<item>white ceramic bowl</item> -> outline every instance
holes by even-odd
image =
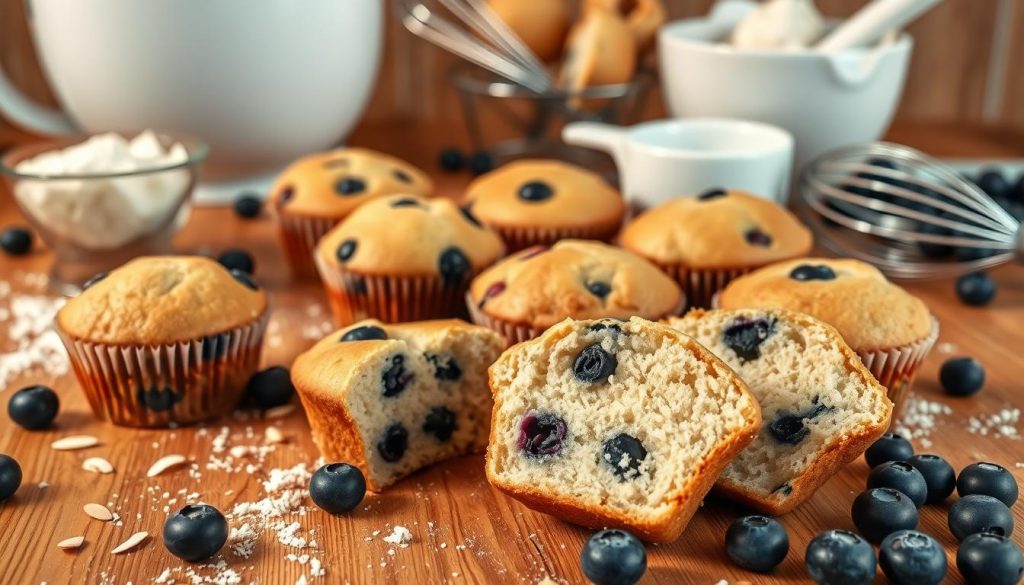
[[[799,168],[816,156],[840,146],[877,140],[888,128],[902,92],[913,43],[906,33],[889,45],[844,51],[834,55],[809,50],[779,51],[737,49],[721,41],[721,27],[706,17],[672,22],[661,29],[659,36],[659,53],[662,84],[670,111],[675,117],[722,117],[747,119],[780,126],[794,135],[796,142],[795,161]]]

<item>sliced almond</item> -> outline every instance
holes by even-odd
[[[281,430],[274,426],[268,426],[265,430],[265,442],[269,444],[277,444],[284,443],[286,439]]]
[[[90,457],[83,461],[82,468],[84,470],[100,474],[109,474],[114,472],[114,467],[109,461],[101,457]]]
[[[265,419],[276,419],[285,417],[295,410],[295,406],[293,403],[287,404],[271,408],[265,411],[264,415]]]
[[[146,475],[151,478],[161,474],[169,469],[187,462],[187,458],[185,456],[178,454],[171,454],[163,457],[156,461],[149,469]]]
[[[76,435],[61,438],[51,443],[52,449],[61,451],[82,449],[97,446],[100,442],[96,437],[87,435]]]
[[[92,503],[88,503],[83,508],[86,514],[95,519],[106,522],[113,520],[114,516],[110,510],[107,507],[100,504]]]
[[[140,531],[133,534],[126,540],[111,551],[111,554],[120,554],[131,550],[140,544],[148,538],[148,532],[144,531]]]
[[[84,542],[84,536],[77,536],[65,539],[57,543],[57,547],[61,549],[66,550],[76,549],[82,546]]]

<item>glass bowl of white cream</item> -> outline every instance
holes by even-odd
[[[56,257],[50,274],[52,286],[66,294],[74,294],[90,278],[116,267],[137,256],[163,254],[172,251],[172,238],[187,219],[191,194],[209,148],[201,141],[192,137],[149,130],[139,132],[111,132],[84,137],[67,137],[23,146],[8,151],[0,161],[0,172],[21,211]]]

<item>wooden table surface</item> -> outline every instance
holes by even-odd
[[[0,505],[0,584],[73,583],[295,583],[304,577],[313,583],[537,583],[549,576],[557,582],[584,583],[577,559],[589,532],[531,511],[488,487],[480,457],[465,457],[419,472],[380,495],[369,495],[353,515],[332,518],[304,501],[282,498],[274,468],[313,467],[318,456],[301,410],[267,421],[246,412],[201,426],[166,430],[120,429],[94,419],[72,375],[52,376],[33,370],[0,385],[0,403],[5,403],[14,389],[37,382],[54,386],[63,404],[54,429],[26,432],[0,414],[0,451],[16,458],[24,469],[24,483],[15,496]],[[958,469],[978,459],[1001,463],[1024,482],[1024,442],[1010,436],[1019,424],[1010,412],[1002,433],[969,433],[970,417],[981,420],[1024,405],[1021,382],[1024,371],[1024,270],[1007,266],[994,273],[1001,289],[990,308],[961,307],[949,281],[907,285],[927,302],[943,325],[940,341],[925,364],[916,387],[917,396],[951,409],[933,416],[934,428],[916,441],[918,451],[942,454]],[[790,534],[791,552],[783,564],[771,575],[756,575],[731,566],[723,553],[723,535],[729,523],[747,511],[729,502],[710,497],[675,544],[649,547],[649,569],[642,583],[806,583],[802,553],[813,534],[829,528],[853,528],[849,511],[854,496],[863,489],[868,469],[861,458],[830,481],[805,505],[780,519]],[[258,280],[270,291],[273,316],[264,362],[285,365],[329,328],[326,304],[318,285],[290,283],[269,217],[243,223],[227,209],[197,209],[176,243],[182,252],[214,254],[228,247],[243,247],[256,255]],[[267,502],[268,491],[289,513],[265,524],[237,516],[230,521],[235,529],[246,523],[259,535],[248,559],[226,546],[214,560],[220,567],[188,565],[165,551],[159,535],[166,515],[189,501],[205,501],[226,512],[248,502]],[[921,126],[895,128],[894,138],[944,155],[1024,157],[1024,140],[998,132]],[[10,306],[19,295],[46,295],[40,276],[52,259],[40,248],[25,259],[0,258],[0,280],[10,283],[10,293],[0,284],[0,354],[11,351],[24,338],[11,328]],[[352,143],[387,149],[429,168],[446,132],[440,129],[369,128],[357,134]],[[975,398],[945,398],[936,380],[940,362],[955,354],[971,354],[987,366],[987,385]],[[947,505],[923,508],[920,527],[946,545],[952,568],[956,542],[946,527]],[[57,452],[48,447],[55,438],[80,434],[96,435],[102,445],[81,451]],[[193,463],[147,479],[148,466],[166,454],[183,454]],[[91,502],[107,504],[121,517],[120,523],[103,523],[85,516],[81,506]],[[131,553],[115,556],[109,551],[134,532],[145,530],[152,536]],[[81,470],[83,459],[104,456],[117,468],[114,474],[98,475]],[[397,524],[409,528],[414,540],[405,548],[383,541]],[[0,196],[0,226],[22,222],[7,195]],[[84,534],[86,545],[73,553],[56,549],[58,540]],[[263,438],[266,426],[275,425],[288,438],[285,444],[265,446]],[[459,175],[438,178],[443,192],[457,194],[467,177]],[[1024,504],[1014,507],[1017,526],[1024,526]],[[947,582],[962,583],[954,567]],[[316,561],[323,566],[324,576],[314,577]]]

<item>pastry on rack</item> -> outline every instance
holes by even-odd
[[[487,478],[495,487],[535,509],[590,528],[616,527],[628,530],[647,540],[665,542],[676,540],[724,467],[753,440],[761,424],[758,405],[742,380],[730,368],[693,339],[663,325],[635,318],[630,320],[562,321],[538,338],[512,347],[490,368],[489,377],[495,403],[486,467]]]
[[[642,52],[648,49],[653,45],[657,32],[666,21],[667,15],[665,7],[662,0],[585,0],[585,10],[596,9],[610,10],[622,16],[626,21],[633,33],[638,51]]]
[[[560,58],[570,21],[568,4],[565,0],[487,0],[488,5],[495,13],[542,62],[551,62]]]
[[[559,76],[559,85],[568,91],[577,92],[592,86],[622,84],[630,82],[635,75],[637,63],[637,47],[633,32],[627,22],[614,11],[599,8],[585,11],[581,18],[570,31]],[[575,107],[592,109],[603,106],[603,100],[575,98],[570,103]]]

